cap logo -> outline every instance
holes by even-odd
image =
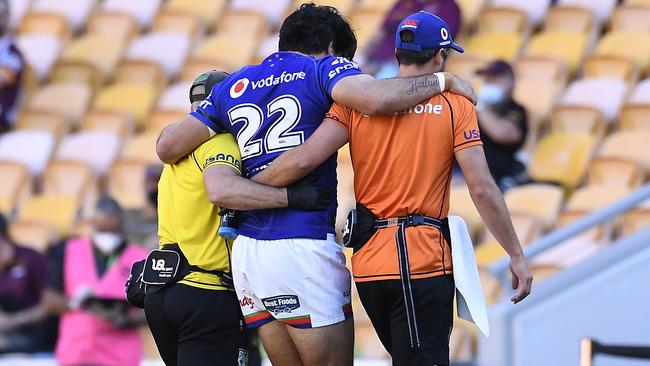
[[[410,19],[412,20],[406,20],[402,25],[401,29],[408,28],[417,29],[418,25],[418,21],[416,20]]]
[[[230,94],[231,98],[237,98],[241,96],[246,90],[250,82],[248,78],[243,78],[234,83],[230,89]]]
[[[443,40],[447,40],[449,36],[448,31],[446,28],[441,28],[440,33]]]

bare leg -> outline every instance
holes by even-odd
[[[341,322],[333,325],[308,329],[300,329],[287,326],[288,332],[291,336],[304,365],[307,366],[352,366],[353,362],[354,332],[354,328],[353,317]]]
[[[287,330],[287,326],[279,321],[275,320],[263,325],[259,329],[259,334],[267,354],[272,364],[276,366],[302,366],[301,358],[291,337]]]

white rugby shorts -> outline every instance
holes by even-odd
[[[274,320],[278,320],[297,328],[308,328],[325,326],[339,323],[352,316],[351,299],[351,275],[345,264],[345,257],[340,246],[334,241],[334,235],[328,235],[327,240],[302,239],[258,240],[239,235],[233,244],[232,259],[232,269],[235,288],[246,323],[249,328],[258,327]]]

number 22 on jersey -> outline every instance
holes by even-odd
[[[293,131],[301,117],[301,104],[295,96],[287,94],[276,98],[266,105],[266,113],[257,105],[250,103],[239,104],[227,111],[231,125],[242,124],[237,133],[237,139],[241,154],[242,160],[244,160],[264,154],[287,150],[304,143],[304,136],[303,131]],[[255,138],[261,131],[263,132],[263,136]]]

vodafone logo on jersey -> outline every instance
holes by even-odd
[[[243,78],[234,83],[230,89],[230,94],[231,98],[237,98],[241,96],[247,89],[249,84],[250,84],[250,80],[246,78]]]

